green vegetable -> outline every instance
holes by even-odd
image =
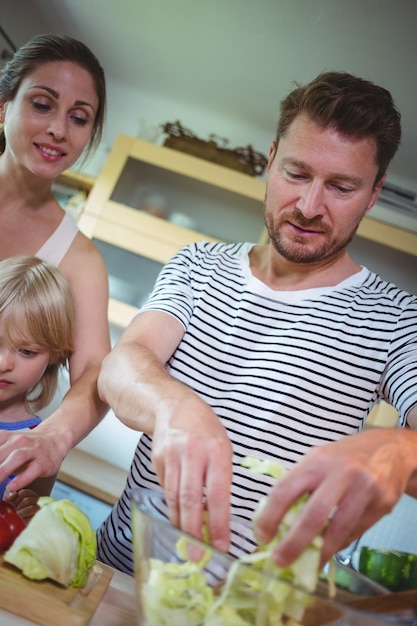
[[[89,574],[96,560],[96,533],[91,527],[88,517],[73,503],[68,499],[57,500],[47,497],[41,497],[38,502],[40,509],[32,519],[26,528],[16,539],[11,547],[4,555],[4,560],[20,569],[26,577],[36,580],[51,579],[66,587],[83,587],[87,582]]]
[[[312,599],[309,593],[315,590],[318,578],[322,538],[317,536],[296,561],[286,568],[279,568],[272,560],[273,549],[288,530],[306,502],[308,496],[299,499],[287,513],[274,539],[269,543],[259,547],[257,551],[237,559],[229,570],[224,584],[215,592],[209,585],[203,571],[213,553],[211,547],[201,550],[201,559],[197,562],[186,560],[190,541],[183,537],[177,544],[177,554],[186,561],[180,564],[163,562],[155,559],[150,559],[148,579],[142,588],[142,599],[146,626],[279,626],[285,614],[286,624],[297,624],[302,618],[306,604]],[[284,475],[285,469],[275,462],[246,457],[241,464],[258,473],[268,474],[278,479]]]
[[[359,570],[361,573],[384,586],[391,591],[396,592],[417,588],[417,555],[403,552],[378,549],[366,547],[362,547],[360,552],[359,563]]]
[[[243,556],[234,563],[228,573],[225,584],[208,612],[204,626],[211,626],[219,624],[230,626],[274,626],[281,623],[283,616],[297,621],[302,619],[305,607],[310,601],[310,595],[294,585],[300,584],[297,571],[301,562],[284,569],[278,568],[271,559],[272,552],[275,541],[256,552]],[[318,564],[319,560],[313,550],[301,558],[305,568],[314,572],[313,577],[317,582]]]
[[[144,607],[144,611],[148,624],[154,626],[198,626],[204,623],[204,619],[213,600],[213,591],[208,585],[204,574],[200,569],[199,563],[187,562],[180,564],[170,563],[166,564],[153,558],[150,562],[150,574],[146,584],[142,587],[142,599]]]
[[[268,459],[259,459],[255,457],[248,456],[243,459],[241,463],[242,466],[247,468],[258,474],[268,475],[278,480],[284,476],[287,470],[281,465],[275,461]]]

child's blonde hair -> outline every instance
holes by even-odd
[[[49,363],[41,380],[27,395],[27,403],[36,411],[46,406],[54,395],[57,385],[59,367],[65,366],[74,348],[75,320],[75,307],[71,290],[68,282],[58,268],[32,256],[17,256],[0,261],[0,316],[5,326],[5,331],[10,341],[15,345],[28,344],[35,344],[49,351],[50,356]]]

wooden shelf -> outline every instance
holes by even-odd
[[[367,216],[361,221],[357,233],[361,237],[412,255],[417,256],[417,233],[392,225],[383,222],[371,217]]]
[[[66,170],[61,174],[57,177],[56,182],[78,190],[83,190],[88,194],[93,187],[96,179],[90,176],[71,170]]]

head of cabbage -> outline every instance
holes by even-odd
[[[58,500],[48,497],[41,497],[38,502],[40,509],[16,539],[11,547],[4,555],[4,560],[20,569],[25,576],[34,580],[51,579],[66,587],[81,587],[85,585],[96,560],[96,533],[92,528],[88,517],[72,502],[66,499]]]

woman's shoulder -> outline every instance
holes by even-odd
[[[60,267],[64,268],[70,266],[78,271],[88,271],[89,267],[105,266],[103,258],[100,252],[94,243],[89,237],[79,230],[63,259]]]

